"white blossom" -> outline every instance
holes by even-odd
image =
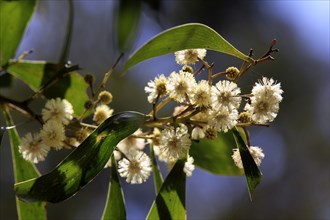
[[[126,177],[126,181],[129,183],[134,184],[140,184],[148,179],[152,170],[152,166],[150,158],[143,152],[141,151],[134,151],[136,152],[131,151],[130,153],[125,156],[128,158],[124,158],[118,162],[118,171],[120,176],[122,177]]]
[[[29,161],[33,163],[37,163],[41,161],[44,161],[50,149],[50,147],[46,145],[42,142],[41,137],[39,133],[35,133],[33,134],[30,132],[23,137],[19,146],[19,151],[24,159]]]
[[[226,108],[230,111],[233,109],[237,109],[239,106],[241,101],[241,97],[239,96],[240,92],[240,88],[238,88],[236,83],[226,80],[222,80],[224,81],[220,81],[213,86],[212,89],[212,96],[211,94],[212,100],[212,107],[215,109]]]
[[[249,151],[257,166],[261,166],[260,165],[262,161],[262,160],[265,156],[261,148],[254,146],[250,146],[249,149]],[[241,156],[238,148],[234,149],[233,150],[232,158],[234,161],[235,165],[239,168],[243,169],[243,164],[241,158]]]
[[[203,80],[199,82],[196,87],[193,88],[193,92],[191,93],[190,94],[190,99],[192,104],[198,107],[206,107],[210,106],[211,102],[211,87],[207,81],[205,80]]]
[[[110,107],[106,105],[102,104],[96,107],[94,115],[93,120],[94,121],[99,124],[100,124],[108,118],[113,114],[113,109],[110,109]]]
[[[156,98],[159,97],[159,98],[164,96],[167,95],[167,79],[162,73],[160,76],[156,77],[154,81],[152,81],[148,82],[148,87],[147,85],[144,89],[146,93],[149,93],[148,97],[148,101],[149,103],[153,103]]]
[[[169,83],[168,86],[169,97],[173,99],[178,102],[182,103],[182,102],[186,101],[187,97],[192,93],[193,89],[196,85],[196,81],[192,74],[188,72],[182,71],[178,72],[180,73],[172,72],[169,77],[168,80]]]
[[[182,126],[176,128],[172,127],[173,126],[164,129],[161,133],[160,140],[159,151],[160,158],[161,158],[166,162],[172,162],[182,158],[187,154],[187,150],[190,148],[191,142],[190,138],[189,137],[188,130],[186,126],[182,125]]]
[[[63,125],[52,120],[51,120],[44,124],[42,129],[40,133],[43,143],[51,147],[53,147],[57,150],[58,150],[62,149],[64,145],[63,141],[65,140],[65,132],[64,127]]]
[[[262,123],[272,122],[276,117],[279,110],[279,103],[281,103],[283,90],[280,87],[280,83],[276,84],[273,79],[269,79],[263,76],[262,80],[255,84],[252,90],[252,96],[250,99],[252,103],[247,103],[244,109],[252,115],[252,120],[257,123],[264,124]]]
[[[61,123],[65,125],[69,124],[70,121],[73,117],[73,108],[70,102],[69,102],[65,99],[55,98],[57,99],[51,99],[46,102],[45,106],[42,110],[42,113],[41,111],[43,121],[48,122],[46,121],[53,120],[57,122],[57,123]]]
[[[193,172],[195,168],[194,161],[193,157],[192,157],[188,155],[187,161],[185,162],[183,171],[187,174],[185,175],[189,177],[192,176],[192,172]]]
[[[221,131],[226,132],[232,128],[237,124],[238,115],[238,111],[236,109],[232,109],[231,111],[226,108],[221,108],[218,110],[211,110],[210,112],[209,121],[208,125],[218,131]]]
[[[201,60],[202,58],[203,60],[206,55],[207,51],[206,49],[185,49],[187,50],[183,50],[175,52],[175,58],[177,63],[181,65],[193,64],[197,62],[199,57]]]

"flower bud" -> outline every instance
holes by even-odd
[[[99,93],[98,99],[102,104],[106,104],[106,105],[111,103],[113,98],[112,94],[110,92],[106,91],[103,91]]]
[[[239,70],[235,67],[228,67],[226,70],[226,75],[227,79],[232,80],[233,80],[238,76],[239,72]]]

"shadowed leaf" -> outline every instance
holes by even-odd
[[[241,157],[243,165],[247,183],[250,198],[252,201],[252,195],[255,189],[260,182],[261,180],[262,174],[259,169],[250,153],[248,148],[244,140],[244,137],[242,137],[239,131],[235,129],[232,129],[232,132],[239,150]]]
[[[135,132],[144,122],[147,116],[134,112],[123,112],[110,117],[106,120],[96,129],[70,154],[52,171],[38,178],[33,179],[15,184],[15,190],[18,197],[25,201],[46,201],[55,203],[60,202],[72,196],[92,180],[101,172],[108,161],[115,147],[121,140]]]
[[[235,164],[231,156],[233,152],[233,148],[236,148],[235,140],[230,132],[225,133],[219,133],[216,139],[214,140],[203,139],[198,142],[193,142],[189,152],[194,159],[194,164],[207,171],[214,174],[221,175],[243,175],[243,170],[238,168]]]
[[[180,159],[175,165],[170,172],[162,185],[160,190],[155,200],[152,205],[147,217],[148,220],[159,219],[186,219],[185,195],[186,183],[186,175],[183,171],[185,161]]]

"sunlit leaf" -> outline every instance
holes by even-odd
[[[28,23],[34,11],[36,3],[36,0],[30,0],[28,1],[0,1],[0,66],[2,66],[8,62],[8,60],[14,57]]]
[[[40,175],[38,171],[34,165],[24,159],[18,149],[19,143],[20,145],[20,140],[19,136],[15,127],[11,127],[13,128],[7,129],[9,136],[11,147],[13,164],[15,183],[27,180],[33,178],[37,177]],[[17,212],[19,219],[46,219],[46,212],[45,207],[46,203],[42,202],[24,203],[26,202],[20,201],[17,197],[16,199]],[[13,121],[8,111],[4,106],[3,112],[6,118],[6,122],[8,126],[13,126]]]
[[[166,178],[155,200],[152,205],[147,217],[148,220],[159,219],[186,219],[185,195],[186,183],[186,175],[183,171],[184,163],[186,161],[180,160],[175,165],[170,172]]]
[[[126,219],[126,211],[123,193],[120,183],[119,175],[118,175],[116,162],[114,157],[112,154],[111,161],[111,178],[110,180],[108,193],[106,205],[102,216],[102,220],[111,220],[116,219],[120,220],[122,219]]]
[[[121,140],[135,132],[144,122],[146,118],[146,116],[136,112],[123,112],[110,117],[106,120],[93,132],[87,138],[87,139],[74,150],[52,171],[38,178],[15,184],[15,190],[18,197],[25,201],[46,201],[55,203],[60,202],[72,196],[92,180],[101,172],[108,161],[115,147]]]
[[[158,165],[153,148],[151,145],[150,149],[151,153],[151,157],[153,169],[153,175],[155,191],[156,195],[157,195],[163,183],[163,178]]]
[[[135,51],[129,59],[124,67],[123,71],[126,71],[135,65],[145,60],[155,57],[175,52],[184,49],[203,48],[220,52],[228,54],[239,58],[249,62],[253,62],[252,58],[245,55],[235,48],[220,35],[216,31],[205,25],[196,23],[192,23],[190,24],[186,24],[174,27],[164,31],[150,40],[141,47]]]
[[[48,63],[44,61],[22,61],[18,63],[13,63],[13,60],[6,71],[26,83],[32,90],[36,92],[45,87],[49,86],[49,87],[44,94],[47,98],[54,98],[58,97],[67,99],[73,106],[76,115],[80,116],[84,109],[84,103],[88,100],[87,91],[88,86],[81,75],[74,71],[80,68],[76,66],[66,67],[65,64],[60,64]],[[56,82],[53,84],[51,83]]]
[[[120,50],[124,52],[125,51],[129,50],[132,46],[137,33],[141,10],[141,0],[123,0],[119,1],[119,9],[117,12],[115,27],[115,32],[117,39],[117,43]]]
[[[189,152],[194,159],[194,164],[205,170],[214,174],[221,175],[243,175],[243,170],[239,169],[235,164],[231,156],[235,147],[236,149],[236,144],[234,139],[231,133],[227,132],[228,133],[219,133],[216,139],[214,140],[203,139],[198,142],[193,142]]]
[[[262,174],[259,169],[250,153],[248,148],[244,140],[244,137],[242,137],[239,131],[235,129],[232,129],[233,135],[234,137],[240,153],[243,165],[247,183],[250,198],[252,201],[252,195],[255,189],[260,182],[261,180]]]

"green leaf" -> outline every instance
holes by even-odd
[[[232,132],[239,150],[241,157],[244,169],[244,171],[248,188],[250,198],[252,201],[252,195],[255,189],[260,182],[261,180],[262,174],[259,169],[250,153],[248,148],[244,140],[245,138],[246,137],[242,137],[240,132],[236,129],[232,129]]]
[[[136,112],[122,112],[107,119],[96,129],[87,138],[52,171],[38,178],[15,184],[15,190],[18,197],[25,201],[46,201],[54,203],[62,201],[72,196],[92,180],[101,172],[108,161],[115,147],[121,140],[135,132],[144,122],[146,120],[146,116]]]
[[[192,23],[174,27],[164,31],[150,40],[141,47],[135,51],[129,59],[124,67],[123,71],[126,71],[135,65],[145,60],[155,57],[175,52],[181,50],[186,49],[203,48],[220,52],[228,54],[239,58],[244,60],[248,62],[253,62],[253,59],[245,55],[235,48],[220,35],[216,31],[205,25],[196,23]]]
[[[153,171],[153,175],[155,191],[156,195],[157,195],[163,183],[163,178],[159,168],[158,164],[156,160],[155,154],[151,143],[150,149],[152,162]]]
[[[236,145],[235,141],[231,133],[227,132],[228,133],[218,133],[217,139],[213,140],[203,139],[198,142],[193,142],[193,143],[188,153],[194,158],[194,164],[205,170],[214,174],[221,175],[243,175],[243,171],[236,166],[231,156]]]
[[[77,116],[81,115],[84,110],[84,104],[88,99],[87,92],[88,84],[86,83],[81,75],[74,71],[78,69],[78,66],[67,67],[63,64],[48,63],[44,61],[21,61],[17,63],[13,62],[12,61],[8,67],[7,72],[11,74],[21,80],[29,86],[32,90],[36,92],[43,88],[48,87],[46,90],[45,95],[48,99],[58,97],[67,99],[73,106],[75,113]]]
[[[20,143],[20,139],[18,134],[16,128],[12,127],[8,131],[11,147],[13,164],[14,172],[15,183],[27,180],[33,178],[37,177],[40,175],[38,171],[34,165],[24,159],[18,149]],[[46,211],[45,207],[46,203],[42,202],[24,203],[26,202],[21,201],[16,197],[16,203],[18,215],[18,219],[46,219]],[[4,105],[3,110],[6,120],[7,126],[11,126],[14,124],[8,110]]]
[[[110,180],[108,193],[106,205],[102,216],[102,220],[110,220],[114,219],[119,220],[125,220],[126,218],[126,211],[123,193],[120,183],[120,181],[117,169],[116,161],[113,155],[112,154],[111,161],[111,180]]]
[[[129,50],[132,46],[134,42],[135,37],[137,33],[141,10],[141,0],[121,0],[119,3],[119,8],[118,13],[115,20],[116,21],[115,25],[116,31],[115,31],[117,39],[117,43],[120,50],[125,51]]]
[[[31,0],[27,1],[1,1],[0,4],[0,66],[2,66],[8,62],[8,60],[14,57],[28,23],[34,11],[36,3],[36,0]]]
[[[170,172],[164,182],[155,200],[152,205],[147,217],[148,220],[161,219],[186,219],[185,197],[186,179],[186,175],[183,171],[185,160],[179,160],[175,165]]]

